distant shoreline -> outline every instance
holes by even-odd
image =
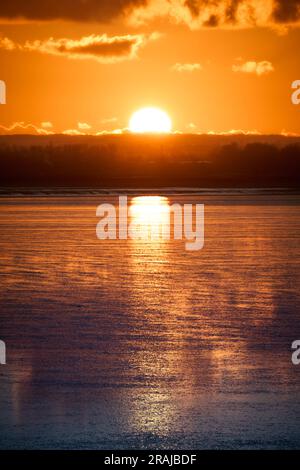
[[[168,187],[146,188],[104,188],[100,189],[92,188],[74,188],[58,187],[56,188],[0,188],[0,198],[11,197],[54,197],[99,196],[111,196],[126,195],[130,196],[141,195],[191,195],[218,196],[224,195],[231,196],[260,196],[300,195],[300,188],[255,188],[251,187],[245,188],[200,188]]]
[[[278,136],[255,136],[235,135],[231,136],[183,135],[151,136],[147,135],[123,135],[92,138],[68,138],[61,136],[39,138],[32,136],[0,137],[0,184],[1,192],[10,193],[62,192],[103,193],[119,191],[149,192],[166,190],[186,192],[223,190],[240,192],[241,189],[254,188],[258,191],[283,191],[300,191],[300,139]]]

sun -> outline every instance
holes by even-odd
[[[152,107],[147,107],[139,110],[134,113],[131,118],[129,124],[129,130],[134,133],[170,133],[172,129],[172,123],[170,118],[166,112],[158,108]]]

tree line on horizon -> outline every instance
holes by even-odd
[[[114,187],[160,187],[164,186],[201,187],[235,187],[242,186],[261,187],[263,186],[300,188],[300,143],[294,143],[281,147],[266,143],[249,143],[242,146],[235,142],[229,143],[210,149],[195,149],[191,152],[164,145],[153,147],[141,146],[136,144],[124,147],[116,142],[102,145],[75,144],[53,145],[35,145],[31,146],[4,144],[0,145],[0,183],[2,187],[93,187],[97,188]]]

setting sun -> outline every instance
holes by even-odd
[[[172,123],[170,118],[166,112],[157,108],[151,107],[147,107],[149,108],[144,108],[137,111],[133,114],[130,120],[129,127],[130,131],[134,133],[167,133],[171,132],[172,128]]]

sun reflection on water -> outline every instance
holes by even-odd
[[[168,198],[159,196],[139,196],[132,199],[129,211],[130,211],[131,223],[135,226],[135,231],[139,234],[139,238],[143,240],[164,240],[163,234],[168,232],[170,221],[170,207]]]

